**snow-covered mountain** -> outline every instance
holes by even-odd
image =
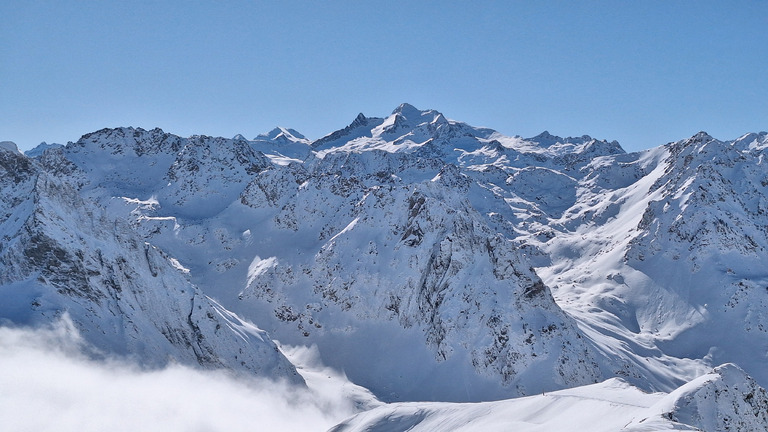
[[[386,401],[485,401],[558,391],[605,394],[606,400],[636,399],[646,412],[654,404],[708,384],[730,379],[700,378],[722,363],[735,363],[754,379],[754,389],[768,385],[765,363],[768,350],[768,199],[768,170],[763,160],[768,134],[749,134],[732,141],[719,141],[705,134],[629,155],[615,142],[582,137],[562,138],[545,132],[533,138],[510,137],[404,104],[382,119],[359,114],[348,126],[312,142],[293,129],[279,128],[255,138],[178,137],[158,129],[102,129],[63,147],[54,146],[31,158],[3,147],[1,291],[12,300],[0,307],[1,317],[14,323],[40,322],[67,311],[97,349],[140,357],[153,364],[167,358],[300,380],[269,339],[293,345],[315,345],[323,361]],[[352,421],[344,429],[395,416],[413,424],[454,411],[453,405],[392,405]],[[514,413],[528,402],[548,407],[552,400],[538,397],[488,405],[490,412]],[[690,417],[691,407],[658,419],[707,429],[713,426]],[[739,395],[717,390],[725,405],[739,403]],[[584,409],[579,401],[567,409]],[[475,408],[459,409],[474,416]]]
[[[42,142],[37,146],[23,153],[30,157],[36,157],[41,155],[46,150],[53,148],[57,148],[64,147],[62,144]]]
[[[44,168],[58,159],[58,168],[66,164],[61,151],[47,152],[44,160],[36,161],[8,149],[0,149],[0,233],[2,237],[0,248],[0,318],[6,323],[30,325],[48,323],[65,315],[71,319],[84,338],[98,351],[92,354],[99,356],[113,354],[132,357],[148,366],[159,366],[171,361],[205,367],[225,368],[250,374],[278,377],[299,383],[303,382],[292,364],[280,354],[265,332],[222,307],[190,282],[186,271],[176,259],[137,236],[125,220],[113,219],[91,202],[84,200],[70,183],[58,179]]]
[[[255,150],[260,152],[272,160],[273,163],[280,165],[285,165],[291,162],[302,162],[309,156],[311,141],[301,134],[293,129],[278,127],[268,133],[259,135],[249,142],[250,146]],[[242,136],[238,136],[237,138],[242,138]]]

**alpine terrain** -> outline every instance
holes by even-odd
[[[751,133],[723,142],[704,133],[638,153],[626,153],[616,141],[542,134],[531,138],[513,137],[445,118],[444,114],[403,104],[384,118],[359,116],[346,127],[313,141],[293,129],[279,128],[253,138],[182,137],[158,129],[124,128],[99,130],[66,145],[45,144],[22,155],[10,141],[0,144],[0,323],[9,326],[36,326],[69,319],[93,358],[129,357],[148,369],[174,363],[272,379],[302,388],[317,380],[287,357],[288,346],[314,346],[322,362],[362,388],[351,393],[359,413],[335,426],[332,431],[544,430],[659,430],[754,431],[768,428],[768,259],[768,133]]]

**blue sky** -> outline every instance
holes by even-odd
[[[0,0],[0,140],[12,140],[25,150],[43,141],[64,143],[99,128],[116,126],[157,127],[182,136],[201,134],[231,137],[239,133],[251,138],[278,125],[293,128],[314,139],[348,125],[360,111],[369,116],[385,116],[402,102],[442,111],[447,117],[512,135],[533,136],[544,130],[563,136],[588,135],[618,141],[628,150],[637,150],[688,137],[703,129],[721,140],[768,129],[768,1],[564,1],[560,2],[496,1],[457,2],[415,1],[62,1]]]

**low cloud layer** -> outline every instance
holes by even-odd
[[[353,404],[339,389],[351,385],[338,383],[344,378],[327,373],[328,384],[311,390],[296,388],[267,380],[251,380],[235,379],[222,371],[202,371],[180,366],[170,366],[162,370],[146,371],[122,360],[94,361],[82,355],[84,345],[71,325],[66,320],[52,327],[37,330],[0,327],[0,422],[4,430],[23,431],[192,431],[197,432],[220,431],[323,431],[354,413]],[[310,350],[302,353],[305,359],[312,356]]]

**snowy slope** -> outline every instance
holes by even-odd
[[[395,153],[409,153],[418,158],[437,158],[445,162],[472,169],[479,169],[486,166],[496,166],[508,169],[532,166],[556,167],[572,170],[581,166],[596,156],[625,153],[617,142],[598,141],[586,135],[578,138],[563,138],[544,133],[534,138],[506,137],[491,129],[473,127],[464,123],[447,119],[443,114],[433,110],[422,111],[408,104],[402,104],[386,118],[368,118],[361,114],[346,128],[332,133],[312,143],[313,148],[321,158],[330,153],[341,152],[345,153],[378,150]]]
[[[83,171],[87,180],[83,190],[90,191],[89,196],[131,197],[146,200],[150,198],[156,199],[166,215],[191,219],[213,217],[234,201],[253,175],[271,165],[269,159],[253,150],[247,141],[199,136],[183,138],[155,129],[148,131],[138,128],[118,128],[101,130],[84,136],[79,140],[63,149],[64,157]]]
[[[379,151],[330,155],[309,165],[309,172],[298,175],[306,181],[290,181],[291,189],[272,192],[276,180],[267,172],[245,191],[242,201],[255,208],[275,214],[270,224],[299,238],[314,239],[309,253],[298,256],[291,251],[259,252],[248,268],[247,283],[240,296],[244,302],[266,302],[276,320],[268,328],[281,339],[300,333],[308,342],[317,343],[326,361],[339,367],[386,399],[422,399],[469,400],[500,397],[593,382],[599,377],[588,349],[572,321],[561,312],[524,257],[510,241],[492,231],[466,198],[471,181],[453,166],[436,163],[414,166],[409,159]],[[370,344],[382,334],[398,335],[389,345]],[[405,353],[421,353],[416,359]]]
[[[0,292],[3,298],[0,311],[3,322],[19,325],[46,324],[66,314],[90,344],[100,351],[97,355],[116,355],[132,357],[149,366],[161,366],[171,361],[210,368],[222,368],[289,380],[298,383],[303,382],[291,364],[280,353],[264,331],[241,319],[206,296],[192,284],[177,261],[136,235],[125,221],[111,219],[102,211],[81,198],[74,187],[49,175],[33,160],[16,152],[0,149],[0,184],[1,208],[0,231],[3,241],[0,250]]]
[[[595,432],[683,430],[696,431],[736,431],[747,432],[764,430],[768,422],[768,393],[741,370],[732,364],[726,364],[669,393],[645,393],[617,378],[593,385],[511,400],[470,404],[432,403],[417,402],[386,405],[358,414],[329,430],[334,432],[435,431],[517,431],[524,432],[545,431],[549,432],[587,430]]]
[[[45,142],[41,142],[38,146],[24,152],[24,154],[30,157],[36,157],[41,155],[46,150],[54,148],[58,148],[63,147],[63,145],[54,143],[49,144]]]
[[[765,272],[767,237],[766,201],[768,170],[763,162],[766,134],[748,135],[732,142],[720,142],[702,133],[689,139],[638,154],[594,161],[586,178],[580,182],[581,198],[557,222],[568,229],[555,229],[545,242],[533,240],[545,253],[548,260],[538,271],[562,306],[603,342],[602,347],[612,355],[631,344],[637,359],[634,363],[647,369],[656,368],[655,361],[671,366],[667,371],[688,369],[694,375],[698,374],[687,359],[697,359],[709,365],[734,361],[763,383],[767,381],[763,360],[768,349],[765,327],[768,276]],[[647,371],[653,375],[663,374],[663,368]]]

